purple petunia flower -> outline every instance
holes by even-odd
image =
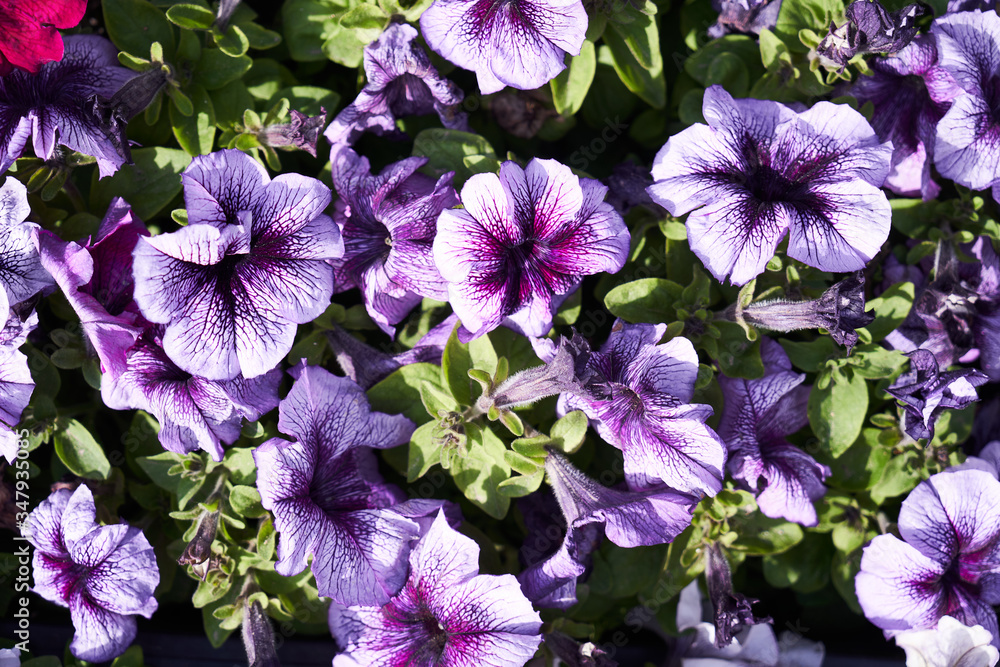
[[[748,380],[719,376],[725,402],[718,431],[729,450],[728,467],[734,478],[741,481],[757,494],[757,502],[764,515],[774,518],[782,518],[808,526],[817,525],[817,514],[813,502],[826,494],[823,480],[831,474],[830,469],[787,441],[785,437],[802,428],[808,421],[806,406],[810,388],[801,386],[806,376],[794,372],[786,354],[777,342],[764,337],[761,349],[766,374],[760,379]]]
[[[147,321],[166,325],[163,346],[170,359],[184,370],[214,380],[229,380],[240,374],[250,379],[268,372],[290,351],[298,324],[311,321],[327,309],[333,289],[333,269],[327,262],[343,255],[343,240],[331,219],[322,212],[330,202],[330,190],[316,179],[287,173],[271,180],[262,166],[240,150],[225,150],[194,158],[183,174],[189,225],[176,232],[138,240],[134,253],[135,299]]]
[[[412,26],[392,22],[378,39],[364,48],[364,68],[368,82],[356,99],[338,114],[324,134],[333,146],[334,154],[341,145],[353,145],[365,131],[371,130],[378,134],[399,134],[395,124],[398,117],[436,112],[445,128],[468,131],[467,115],[458,108],[464,96],[458,86],[439,74],[424,50],[416,43],[418,33]]]
[[[932,13],[931,7],[921,2],[913,3],[891,13],[876,0],[855,0],[845,10],[847,22],[838,28],[832,25],[829,32],[815,49],[822,63],[843,69],[855,55],[871,53],[895,53],[905,48],[915,37],[919,29],[917,20]]]
[[[675,217],[692,211],[686,222],[691,248],[719,281],[728,276],[733,284],[743,285],[761,273],[787,232],[789,236],[787,255],[826,272],[859,271],[876,254],[889,234],[891,212],[888,200],[880,188],[889,172],[892,147],[889,143],[881,144],[865,118],[848,106],[821,102],[800,114],[777,102],[748,99],[736,101],[719,85],[705,91],[703,113],[709,125],[695,125],[672,137],[656,156],[652,172],[655,182],[648,192]]]
[[[31,375],[27,357],[17,349],[24,341],[28,333],[37,323],[37,316],[34,316],[30,326],[24,327],[22,335],[0,346],[0,455],[12,464],[19,450],[19,434],[12,429],[20,420],[22,414],[29,402],[35,386],[35,382]]]
[[[441,274],[448,283],[449,302],[465,327],[475,338],[505,323],[531,336],[542,336],[551,329],[553,302],[577,289],[584,275],[619,272],[627,258],[630,236],[620,215],[603,200],[608,188],[595,180],[576,177],[569,168],[553,160],[533,159],[524,170],[511,160],[502,164],[499,174],[475,174],[463,186],[461,198],[464,209],[445,210],[438,220],[438,233],[434,241],[434,259]]]
[[[618,319],[601,351],[592,353],[587,363],[588,385],[582,393],[568,395],[564,403],[566,410],[581,409],[588,415],[601,437],[623,451],[625,476],[631,489],[647,489],[665,485],[683,492],[713,496],[721,489],[726,455],[725,445],[716,433],[703,422],[714,412],[709,405],[690,404],[698,371],[698,357],[689,339],[678,337],[659,345],[667,325],[625,324]]]
[[[448,173],[435,180],[416,171],[427,162],[427,158],[413,157],[389,165],[377,176],[371,176],[368,160],[345,147],[334,156],[333,179],[339,197],[335,211],[335,220],[340,229],[345,247],[344,256],[333,261],[337,291],[360,287],[368,313],[381,329],[391,336],[395,333],[394,327],[424,296],[442,300],[448,297],[448,287],[434,263],[433,246],[439,214],[459,202],[451,183],[453,172]]]
[[[783,0],[712,0],[712,7],[719,15],[716,23],[708,28],[707,33],[712,38],[719,38],[733,31],[754,34],[759,34],[763,29],[774,30]]]
[[[980,372],[969,368],[952,371],[941,372],[933,353],[924,349],[917,349],[907,355],[910,359],[910,369],[901,375],[886,391],[904,403],[903,428],[913,439],[925,438],[929,440],[933,438],[935,423],[945,409],[962,409],[979,399],[975,388],[989,381],[988,377]]]
[[[930,30],[936,40],[941,67],[948,71],[964,92],[955,98],[950,108],[938,124],[934,153],[935,166],[941,175],[973,189],[984,189],[1000,181],[1000,151],[996,148],[1000,134],[1000,121],[994,112],[1000,102],[1000,62],[996,55],[1000,45],[1000,17],[994,11],[984,12],[978,10],[945,15],[935,20]]]
[[[587,14],[580,0],[510,0],[500,3],[489,0],[436,0],[420,17],[421,32],[431,48],[452,63],[476,72],[479,88],[483,94],[495,93],[506,86],[527,90],[538,88],[552,79],[565,69],[564,59],[566,54],[579,55],[588,25]]]
[[[118,149],[109,127],[100,126],[87,100],[93,96],[111,97],[135,73],[119,65],[117,58],[117,48],[105,38],[95,35],[72,35],[63,37],[65,49],[62,61],[42,64],[37,75],[17,71],[0,78],[0,172],[6,171],[23,152],[29,139],[33,141],[35,156],[47,160],[51,158],[58,143],[78,152],[96,157],[101,177],[111,175],[126,162],[126,157]]]
[[[541,621],[512,575],[478,575],[479,547],[474,541],[451,528],[441,512],[409,554],[410,574],[401,590],[382,607],[360,606],[345,608],[332,604],[330,611],[330,629],[345,651],[333,659],[334,667],[394,667],[400,665],[477,665],[485,667],[522,667],[534,654],[541,641]]]
[[[546,475],[556,497],[567,527],[563,542],[557,551],[539,562],[532,562],[518,577],[526,595],[538,606],[566,609],[576,602],[576,580],[586,569],[585,563],[603,535],[616,545],[627,548],[668,543],[689,526],[698,499],[661,486],[637,492],[603,487],[573,466],[565,456],[554,450],[548,453],[545,464]]]
[[[278,389],[281,379],[281,369],[275,369],[250,379],[239,376],[231,380],[215,381],[188,373],[173,363],[162,348],[162,325],[149,329],[130,346],[116,354],[125,363],[120,373],[102,381],[102,394],[107,405],[114,409],[143,409],[154,415],[162,426],[157,436],[165,449],[182,454],[201,449],[209,453],[215,461],[221,461],[224,452],[221,443],[232,444],[239,438],[244,419],[252,422],[279,404]]]
[[[36,245],[36,238],[39,228],[37,224],[26,221],[31,212],[27,197],[26,187],[14,178],[8,177],[0,188],[0,327],[7,323],[12,308],[52,285],[52,277],[42,265]]]
[[[938,54],[933,37],[922,34],[893,56],[873,59],[870,64],[873,71],[871,76],[860,77],[850,91],[860,105],[870,102],[874,105],[872,125],[881,140],[893,142],[892,166],[884,185],[897,194],[909,196],[921,195],[925,201],[935,198],[941,189],[930,176],[936,127],[947,111],[953,99],[962,93],[947,70],[938,64]]]
[[[900,539],[890,534],[876,536],[864,550],[860,571],[855,580],[858,599],[867,618],[890,637],[904,630],[934,628],[942,616],[951,615],[967,626],[981,625],[992,633],[995,647],[1000,644],[996,614],[990,606],[1000,604],[1000,484],[995,477],[981,470],[962,470],[936,474],[916,487],[902,504],[898,520]]]
[[[113,382],[124,369],[124,352],[129,349],[146,325],[133,300],[133,286],[132,253],[139,238],[150,235],[145,225],[133,215],[130,206],[122,198],[114,198],[96,234],[76,242],[65,242],[52,232],[41,230],[38,234],[39,255],[43,266],[54,278],[78,316],[87,340],[99,356],[103,373]],[[108,396],[103,388],[106,403]]]
[[[67,489],[56,490],[28,516],[21,533],[36,549],[33,558],[34,592],[53,603],[69,608],[75,632],[70,649],[76,658],[93,662],[105,662],[123,653],[136,636],[136,613],[149,619],[158,606],[153,593],[160,579],[153,548],[140,530],[123,523],[107,526],[98,526],[93,496],[87,485],[81,485],[72,493]]]
[[[397,501],[393,491],[381,480],[371,448],[390,448],[408,442],[415,425],[408,419],[370,411],[364,391],[349,379],[337,377],[318,367],[295,367],[296,383],[279,407],[279,431],[295,438],[295,443],[273,438],[253,451],[258,468],[257,484],[264,507],[272,511],[279,536],[277,572],[289,577],[305,569],[309,552],[313,554],[311,566],[320,594],[346,605],[382,605],[398,592],[406,580],[406,563],[411,541],[418,536],[419,524],[388,507]]]

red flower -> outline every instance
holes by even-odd
[[[71,28],[76,26],[84,16],[87,0],[0,0],[0,76],[8,74],[16,67],[36,74],[41,63],[61,60],[63,53],[63,41],[57,28]]]

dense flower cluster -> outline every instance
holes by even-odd
[[[1000,213],[1000,14],[982,0],[886,7],[874,0],[828,1],[820,13],[804,0],[700,0],[672,6],[646,0],[431,0],[423,2],[280,2],[280,35],[257,24],[249,5],[103,0],[103,16],[83,23],[83,0],[0,2],[0,174],[0,338],[0,474],[0,523],[33,544],[33,592],[70,612],[73,656],[93,663],[119,657],[137,636],[137,619],[190,593],[215,644],[239,627],[251,665],[279,665],[274,621],[333,634],[333,667],[580,665],[594,667],[650,662],[604,642],[606,629],[628,627],[663,640],[655,659],[673,664],[820,665],[824,646],[790,632],[776,638],[769,601],[735,571],[761,555],[764,581],[808,596],[827,586],[922,664],[995,664],[1000,657],[1000,418]],[[703,576],[712,618],[705,622],[697,578]],[[679,67],[663,66],[668,43]]]

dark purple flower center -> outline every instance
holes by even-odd
[[[433,98],[427,84],[419,77],[410,73],[404,73],[387,84],[384,93],[385,101],[394,115],[398,116],[417,115],[422,115],[433,111]]]
[[[407,638],[404,650],[407,659],[399,664],[416,665],[436,665],[448,644],[450,635],[442,622],[434,615],[427,602],[425,592],[408,583],[396,598],[383,607],[387,625],[393,629],[396,636],[403,636]]]
[[[794,170],[776,168],[772,163],[772,158],[767,149],[760,146],[748,137],[743,145],[743,173],[731,175],[736,181],[742,180],[744,185],[757,201],[767,203],[799,200],[807,191],[807,189],[798,179],[790,178],[787,172],[794,174]],[[809,173],[800,173],[801,177]]]
[[[371,485],[365,481],[359,473],[354,451],[349,451],[332,460],[322,461],[323,453],[320,449],[320,459],[309,488],[309,499],[330,518],[337,519],[342,513],[374,508],[374,504],[369,501],[373,490]]]

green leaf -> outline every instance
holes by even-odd
[[[841,380],[835,380],[824,388],[814,387],[810,393],[808,404],[808,416],[813,432],[821,444],[833,458],[838,458],[857,440],[865,420],[869,403],[868,388],[864,377],[847,369],[840,376]]]
[[[293,60],[302,62],[321,61],[327,58],[323,45],[326,31],[326,23],[332,21],[335,10],[345,6],[316,0],[289,0],[281,6],[282,21],[285,43]]]
[[[729,91],[729,86],[739,82],[738,86],[733,89],[732,94],[742,96],[748,91],[751,73],[755,79],[763,74],[758,47],[754,40],[744,35],[728,35],[710,42],[698,50],[684,61],[684,71],[705,88],[716,83],[724,85]]]
[[[357,38],[364,43],[369,43],[377,39],[390,19],[381,8],[370,4],[361,4],[348,11],[340,20],[340,25],[344,28],[354,31]]]
[[[243,117],[243,110],[254,107],[254,99],[249,93],[244,83],[240,80],[236,80],[210,93],[217,124],[218,127],[227,128],[241,122]]]
[[[418,424],[429,421],[429,417],[421,401],[420,387],[425,381],[441,387],[441,367],[426,363],[417,363],[403,366],[369,389],[367,393],[373,410],[391,414],[403,414]]]
[[[475,368],[491,373],[497,369],[498,359],[489,337],[485,334],[464,345],[457,338],[458,327],[456,326],[448,340],[442,356],[442,376],[450,389],[451,394],[460,405],[472,405],[474,398],[472,394],[473,385],[468,373],[470,369]]]
[[[249,518],[258,518],[265,515],[266,511],[261,504],[261,497],[258,491],[255,487],[242,485],[235,485],[231,491],[229,497],[229,502],[233,509],[241,516]]]
[[[575,410],[568,413],[554,423],[550,431],[554,446],[558,447],[562,451],[568,454],[575,453],[583,443],[588,429],[588,417],[581,410]]]
[[[855,588],[855,579],[860,570],[861,549],[848,554],[838,552],[834,554],[831,565],[831,580],[834,587],[852,610],[859,616],[864,613],[858,601]]]
[[[412,155],[428,157],[428,163],[423,169],[439,176],[449,171],[456,171],[456,185],[471,176],[471,171],[465,166],[464,157],[471,156],[495,156],[494,151],[489,141],[479,135],[455,130],[432,128],[420,132],[414,140]]]
[[[179,461],[183,460],[183,456],[170,452],[163,453],[151,456],[137,458],[136,461],[140,467],[156,485],[172,494],[176,494],[181,479],[179,475],[171,473]]]
[[[857,374],[869,379],[881,379],[890,377],[900,370],[907,361],[907,357],[902,353],[896,350],[890,350],[874,344],[856,347],[849,361]]]
[[[60,419],[57,423],[54,435],[54,448],[60,460],[68,469],[76,475],[87,479],[101,480],[107,479],[111,471],[111,466],[101,447],[87,429],[81,423],[74,419],[64,420]]]
[[[451,473],[456,484],[466,497],[492,517],[498,519],[503,519],[509,508],[510,498],[498,491],[499,484],[510,477],[511,470],[504,457],[505,447],[502,441],[487,427],[480,428],[473,424],[467,424],[467,435],[469,442],[469,451],[466,457],[457,457],[454,462]]]
[[[499,492],[503,495],[510,498],[522,497],[534,492],[539,489],[544,479],[545,472],[544,468],[539,468],[534,472],[529,474],[512,477],[501,482],[498,487]]]
[[[280,90],[271,97],[266,106],[269,108],[278,103],[280,99],[288,99],[289,107],[309,116],[319,115],[324,108],[328,114],[336,109],[339,104],[341,97],[338,93],[328,89],[314,86],[290,86]]]
[[[168,8],[166,12],[166,16],[169,21],[182,28],[193,30],[210,30],[215,20],[215,14],[210,10],[204,7],[192,4],[177,4]]]
[[[216,44],[223,53],[233,58],[237,58],[246,54],[250,46],[249,40],[240,27],[236,25],[229,25],[225,33],[222,33],[217,27],[213,29],[213,36]]]
[[[250,70],[254,61],[248,56],[231,57],[219,49],[203,49],[200,59],[195,67],[193,74],[193,81],[202,85],[207,90],[211,91],[221,88],[238,79]]]
[[[819,34],[826,34],[832,23],[842,24],[844,20],[844,0],[790,0],[787,4],[783,2],[780,8],[774,32],[779,38],[793,50],[805,53],[809,49],[800,41],[799,34],[801,30],[810,29]]]
[[[192,156],[211,153],[213,148],[216,126],[216,119],[211,97],[203,87],[193,84],[188,89],[193,107],[191,115],[181,115],[172,104],[170,108],[170,120],[174,135],[181,147]]]
[[[750,514],[739,514],[729,519],[729,528],[739,536],[737,540],[732,546],[732,550],[743,551],[750,555],[764,555],[781,553],[790,549],[803,540],[804,532],[799,525],[779,519],[774,519],[764,516],[760,511],[755,511]]]
[[[605,296],[604,303],[608,310],[614,315],[632,323],[659,323],[672,321],[675,317],[672,305],[679,301],[684,288],[675,282],[660,278],[646,278],[616,286]]]
[[[655,109],[663,109],[666,105],[667,97],[666,84],[663,71],[662,58],[659,52],[658,42],[654,41],[650,44],[656,44],[654,67],[644,68],[637,60],[620,33],[612,28],[604,32],[603,39],[606,44],[599,49],[599,62],[611,65],[625,86]],[[655,21],[649,24],[655,35]],[[615,24],[609,24],[610,28]]]
[[[819,456],[818,460],[830,467],[833,475],[825,482],[831,486],[849,491],[863,491],[872,487],[880,478],[887,463],[891,457],[891,452],[879,442],[880,429],[872,428],[865,428],[858,439],[837,459],[827,456]]]
[[[113,176],[98,180],[95,171],[90,200],[91,207],[95,210],[105,210],[114,196],[120,196],[130,202],[134,215],[148,221],[167,205],[182,190],[180,174],[190,163],[191,157],[184,150],[156,147],[132,149],[134,165],[125,165]]]
[[[764,373],[763,363],[760,354],[761,339],[752,341],[748,340],[746,332],[738,323],[726,321],[718,321],[713,324],[721,334],[718,339],[703,337],[700,345],[719,363],[722,373],[730,377],[738,377],[746,379],[754,379],[762,377]]]
[[[905,319],[909,313],[913,303],[915,294],[914,284],[908,282],[894,284],[890,287],[877,298],[868,302],[866,308],[874,311],[876,319],[866,327],[871,335],[873,342],[879,342],[898,327]]]
[[[870,493],[873,501],[880,505],[888,498],[898,497],[912,490],[921,480],[920,471],[922,467],[922,462],[919,455],[912,450],[908,450],[894,457],[884,466],[881,476],[876,484],[871,488]]]
[[[111,667],[144,667],[144,660],[142,648],[138,646],[131,646],[121,655],[112,661]]]
[[[166,53],[174,53],[175,41],[173,29],[165,14],[146,0],[104,0],[102,4],[104,23],[112,42],[121,50],[136,56],[144,56],[150,53],[150,47],[155,42],[159,42]]]
[[[587,583],[595,592],[615,599],[628,598],[654,587],[662,569],[668,548],[665,544],[653,546],[640,546],[627,549],[608,547],[603,548],[594,554],[593,571]]]
[[[572,116],[580,109],[593,81],[596,70],[596,50],[592,41],[584,41],[579,55],[571,58],[566,69],[550,82],[553,100],[556,110],[563,116]]]
[[[818,372],[828,359],[838,353],[838,348],[830,337],[821,337],[808,342],[792,341],[782,338],[779,342],[794,366],[808,372]]]
[[[830,569],[834,551],[827,534],[807,533],[799,544],[784,553],[764,556],[763,569],[765,578],[769,584],[778,588],[790,588],[801,593],[809,593],[817,591],[824,587],[830,579]]]
[[[437,419],[441,411],[451,412],[459,410],[459,406],[451,395],[436,385],[431,383],[423,383],[420,387],[420,393],[423,404],[429,415],[433,419]]]
[[[238,25],[245,35],[249,43],[250,48],[258,50],[264,50],[272,48],[281,43],[282,38],[279,33],[266,29],[252,22],[242,22]]]
[[[413,482],[426,474],[433,465],[438,464],[441,459],[441,443],[433,437],[438,424],[434,421],[430,421],[418,427],[411,436],[408,449],[407,482]]]

